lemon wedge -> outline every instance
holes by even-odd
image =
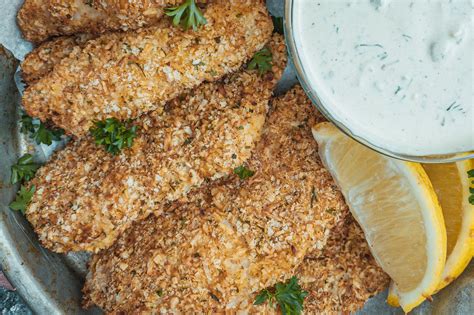
[[[313,134],[319,145],[319,153],[324,164],[331,173],[343,193],[352,213],[362,228],[373,255],[379,264],[392,280],[388,302],[402,307],[404,311],[408,312],[428,298],[435,292],[440,282],[445,263],[447,247],[446,242],[446,232],[442,211],[433,188],[426,173],[420,164],[395,160],[377,153],[346,136],[330,123],[321,123],[313,128]]]
[[[441,281],[438,286],[438,290],[442,289],[459,276],[467,266],[471,260],[474,248],[474,205],[469,204],[469,191],[470,183],[467,172],[474,168],[474,159],[461,162],[448,164],[422,164],[434,188],[442,208],[447,234],[447,258]]]

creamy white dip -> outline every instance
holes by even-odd
[[[294,35],[298,52],[309,83],[331,115],[358,136],[377,146],[398,154],[423,155],[456,153],[474,150],[473,69],[473,1],[469,0],[295,0],[293,12]]]

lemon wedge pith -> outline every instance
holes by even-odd
[[[460,275],[467,266],[472,258],[474,247],[474,205],[469,204],[469,190],[470,182],[467,173],[470,169],[474,169],[474,159],[460,162],[447,164],[424,164],[423,167],[431,181],[437,195],[442,208],[447,234],[447,258],[446,263],[438,289],[439,290],[445,287]]]
[[[324,163],[340,187],[353,214],[363,230],[373,255],[381,267],[392,279],[388,301],[401,306],[405,312],[409,312],[436,291],[443,271],[446,257],[446,232],[442,212],[433,188],[426,173],[420,164],[398,161],[379,154],[358,143],[342,133],[331,123],[321,123],[313,128],[313,134],[319,145],[319,153]]]

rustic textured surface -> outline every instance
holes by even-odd
[[[0,314],[5,315],[34,315],[25,304],[23,300],[19,297],[17,293],[13,291],[9,291],[1,287],[0,288]]]
[[[172,204],[159,216],[153,216],[131,228],[108,250],[97,255],[93,258],[85,289],[87,304],[96,303],[107,311],[121,311],[128,312],[140,310],[144,313],[154,310],[167,311],[171,310],[207,312],[253,308],[248,298],[264,288],[291,276],[311,248],[323,248],[331,230],[335,225],[342,208],[346,207],[341,194],[335,187],[330,175],[322,166],[317,154],[317,146],[311,134],[310,127],[320,118],[309,103],[301,89],[297,89],[274,101],[262,138],[246,167],[256,172],[252,178],[242,181],[235,177],[226,182],[212,183],[189,196],[189,202]]]
[[[261,1],[239,0],[230,1],[216,0],[207,6],[205,13],[208,23],[197,31],[190,30],[184,31],[179,27],[171,27],[168,19],[163,20],[159,26],[146,28],[131,32],[119,33],[108,33],[88,42],[82,49],[75,49],[48,74],[26,89],[23,98],[23,105],[27,113],[44,121],[51,121],[69,134],[81,136],[86,134],[94,121],[112,117],[122,120],[138,117],[144,113],[162,108],[166,102],[206,81],[214,81],[231,72],[235,71],[268,41],[271,36],[273,25],[265,6]]]
[[[96,251],[110,246],[117,236],[134,221],[145,218],[159,202],[175,200],[185,195],[193,188],[200,186],[205,179],[218,178],[231,173],[233,169],[248,159],[260,136],[272,91],[286,64],[286,50],[281,35],[276,35],[269,45],[274,55],[274,72],[261,77],[255,70],[242,71],[219,83],[207,83],[191,93],[170,103],[161,111],[157,111],[139,119],[139,133],[132,148],[114,156],[97,146],[90,137],[71,143],[63,150],[54,155],[52,161],[40,169],[31,184],[36,185],[36,192],[27,211],[27,216],[45,247],[59,252],[84,250]]]
[[[17,20],[25,38],[36,43],[41,42],[53,36],[74,34],[83,32],[94,33],[116,30],[131,30],[156,24],[164,16],[164,8],[177,5],[185,1],[182,0],[70,0],[26,0],[18,13]]]

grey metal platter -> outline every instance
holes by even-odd
[[[20,96],[15,80],[18,61],[0,45],[0,264],[11,282],[33,311],[38,314],[101,314],[99,309],[84,310],[80,307],[81,289],[86,272],[88,253],[77,253],[65,255],[58,255],[41,247],[30,225],[20,213],[9,210],[8,205],[14,197],[18,187],[9,185],[10,167],[21,155],[27,152],[34,153],[37,161],[46,161],[49,156],[62,143],[57,143],[51,147],[37,146],[19,132]],[[413,314],[474,314],[474,262],[469,267],[459,279],[435,296],[432,303],[426,302],[415,310]],[[401,310],[388,307],[385,302],[386,291],[368,301],[359,314],[404,314]],[[297,82],[292,65],[290,64],[276,92],[281,94]],[[283,11],[283,0],[268,0],[268,6],[274,15],[281,16]]]

